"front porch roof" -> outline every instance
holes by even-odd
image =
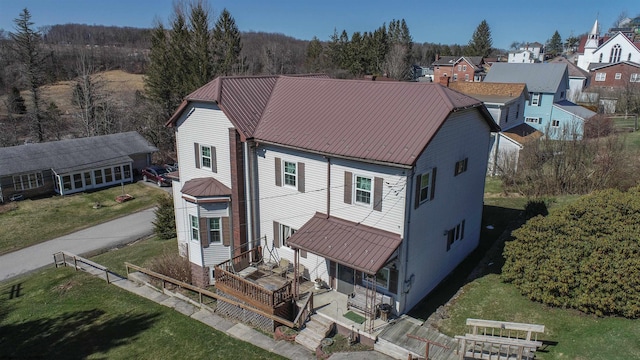
[[[212,177],[208,177],[206,178],[195,178],[184,183],[181,192],[182,194],[195,199],[221,197],[228,198],[231,194],[231,189]]]
[[[288,239],[288,244],[292,247],[310,252],[369,274],[375,274],[383,267],[402,241],[400,235],[349,221],[325,215],[317,212],[313,217]]]

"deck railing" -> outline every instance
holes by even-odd
[[[282,287],[274,290],[270,290],[260,285],[248,280],[237,274],[249,266],[258,263],[262,258],[261,246],[253,249],[215,266],[215,284],[216,288],[256,307],[267,311],[271,311],[293,298],[292,285],[290,281],[285,283]]]

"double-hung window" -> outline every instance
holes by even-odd
[[[640,82],[640,73],[632,73],[630,77],[630,82]]]
[[[189,215],[190,219],[191,231],[191,239],[197,241],[201,240],[200,239],[199,232],[199,221],[197,217],[192,215]]]
[[[282,246],[288,247],[288,239],[297,231],[291,227],[286,225],[280,224],[280,238]]]
[[[210,243],[220,243],[222,240],[222,234],[221,223],[220,218],[210,218],[208,219],[209,231],[209,239]]]
[[[296,163],[294,162],[284,161],[283,171],[284,175],[284,184],[288,186],[296,187],[297,185],[297,178]]]
[[[531,105],[534,106],[539,106],[540,102],[540,93],[532,93],[531,98]]]
[[[202,168],[212,169],[212,159],[211,146],[202,145],[200,146],[201,152],[201,164]]]
[[[419,195],[420,202],[423,202],[429,200],[431,192],[431,173],[424,173],[420,178],[420,197]]]
[[[552,120],[552,125],[550,126],[555,127],[559,127],[560,125],[560,121],[558,120],[554,120],[556,119]]]
[[[602,72],[597,72],[596,74],[595,81],[605,81],[606,79],[606,73]]]
[[[455,165],[454,176],[456,176],[466,171],[467,169],[468,158],[465,158],[465,159],[458,161]]]
[[[355,202],[360,204],[371,205],[372,183],[372,179],[368,177],[356,176],[355,189],[356,187],[355,196]]]

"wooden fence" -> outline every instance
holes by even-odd
[[[58,252],[53,254],[54,262],[57,269],[60,266],[65,266],[70,265],[74,266],[76,271],[83,268],[80,264],[84,264],[96,269],[104,272],[107,283],[110,283],[109,272],[108,268],[82,257],[78,256],[74,254],[63,251]]]

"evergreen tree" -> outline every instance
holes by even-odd
[[[212,44],[209,13],[204,7],[204,3],[198,2],[191,8],[189,20],[190,20],[192,34],[191,37],[191,50],[193,53],[193,58],[192,60],[193,68],[190,75],[192,78],[192,83],[189,87],[196,88],[212,80],[214,76],[212,49]]]
[[[488,23],[483,19],[474,32],[471,39],[468,44],[465,50],[465,55],[470,56],[479,56],[486,57],[490,55],[492,51],[492,43],[491,32]]]
[[[150,100],[157,104],[162,108],[165,115],[171,114],[176,108],[172,100],[175,92],[173,85],[171,73],[177,70],[172,62],[172,58],[169,55],[168,36],[168,32],[162,24],[158,24],[152,31],[151,38],[150,60],[147,68],[146,75],[144,79],[145,91]]]
[[[214,46],[214,54],[216,73],[219,75],[231,75],[241,71],[238,66],[241,64],[240,57],[240,53],[242,49],[241,36],[234,19],[226,8],[224,9],[216,22],[213,34]]]
[[[400,20],[392,20],[389,24],[387,33],[388,35],[388,44],[389,46],[385,60],[386,66],[385,66],[388,76],[397,80],[407,80],[410,76],[412,63],[411,59],[413,42],[407,25],[404,19]]]
[[[308,71],[312,72],[316,72],[322,70],[322,64],[323,46],[319,39],[314,36],[307,46],[305,63]]]
[[[24,8],[18,18],[14,19],[16,33],[10,33],[10,38],[12,41],[11,48],[22,65],[20,70],[26,82],[30,92],[32,107],[29,116],[31,129],[33,134],[39,142],[44,141],[45,137],[44,131],[43,116],[41,109],[41,101],[39,87],[44,84],[44,57],[40,52],[41,34],[33,28],[34,23],[31,20],[31,15],[27,8]]]
[[[560,35],[557,30],[556,30],[549,41],[547,43],[546,53],[554,57],[562,53],[563,49],[563,43]]]
[[[25,99],[21,96],[20,92],[17,87],[13,86],[11,92],[8,96],[8,111],[13,114],[17,114],[21,115],[26,114],[27,110],[25,103]]]
[[[154,212],[156,217],[155,221],[152,222],[156,236],[160,239],[166,240],[171,239],[176,237],[176,229],[174,207],[173,199],[169,196],[162,196],[159,200],[158,206]]]

